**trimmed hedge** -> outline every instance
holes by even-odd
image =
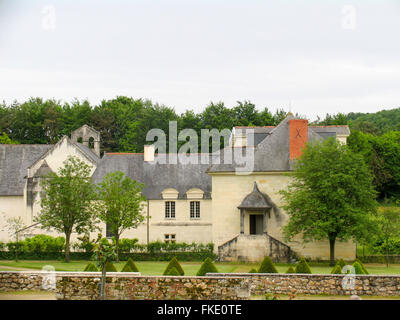
[[[359,263],[361,267],[363,272],[365,273],[363,274],[369,274],[369,273],[363,264],[359,259],[357,259],[354,261]]]
[[[184,275],[184,271],[176,257],[174,257],[167,266],[163,274],[163,275],[167,275],[170,269],[172,268],[176,268],[179,273],[179,275],[183,276]]]
[[[118,272],[116,268],[112,262],[107,262],[105,268],[107,273],[108,272]]]
[[[295,268],[295,272],[297,273],[306,274],[310,274],[312,273],[310,268],[307,262],[303,256],[297,264]]]
[[[258,270],[258,273],[278,273],[278,272],[270,257],[268,256],[266,256],[263,260]]]
[[[165,275],[168,276],[180,276],[180,274],[178,270],[174,267],[172,267],[172,269],[171,267]]]
[[[196,275],[197,276],[205,276],[207,272],[208,273],[218,273],[218,271],[213,262],[210,258],[207,258],[203,263],[200,268]]]
[[[331,274],[342,274],[342,269],[339,263],[337,263],[333,268],[331,272]]]
[[[248,272],[251,273],[257,273],[257,270],[254,268],[253,268]]]
[[[83,271],[88,272],[97,272],[99,271],[97,267],[96,267],[94,263],[90,262],[89,262]]]
[[[287,269],[286,273],[291,274],[292,274],[296,273],[293,267],[291,266]]]
[[[139,271],[133,260],[130,257],[127,262],[121,271],[124,272],[139,272]]]
[[[121,261],[126,261],[130,258],[136,261],[170,261],[174,256],[181,261],[203,261],[208,257],[215,261],[216,255],[212,253],[188,252],[168,252],[151,254],[146,252],[142,253],[122,253],[118,254]],[[61,260],[65,259],[65,254],[61,252],[18,252],[18,258],[21,260]],[[70,252],[70,260],[90,260],[93,254],[85,252]],[[0,260],[11,260],[15,259],[15,253],[8,251],[0,251]]]
[[[356,261],[356,262],[353,263],[353,266],[355,270],[355,274],[365,274],[362,267],[360,263]]]

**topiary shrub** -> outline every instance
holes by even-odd
[[[117,272],[117,270],[113,264],[112,262],[107,262],[105,268],[107,273],[108,272]]]
[[[184,271],[176,257],[174,257],[169,263],[166,268],[163,274],[163,275],[167,275],[168,271],[172,268],[175,267],[176,269],[179,273],[179,275],[183,276],[184,275]]]
[[[180,274],[178,270],[177,271],[176,267],[173,267],[169,269],[166,275],[169,276],[180,276]]]
[[[134,262],[130,257],[127,262],[121,271],[124,272],[139,272],[139,271]],[[128,267],[129,267],[130,271],[128,271],[124,270]]]
[[[253,268],[248,272],[251,273],[257,273],[257,270],[254,268]]]
[[[129,264],[125,264],[121,271],[122,272],[133,272],[133,271],[130,266]]]
[[[294,268],[291,266],[287,269],[286,273],[291,274],[292,273],[296,273]]]
[[[353,266],[355,270],[355,274],[365,274],[362,267],[359,262],[355,261],[353,264]]]
[[[199,270],[196,275],[197,276],[205,276],[207,272],[208,273],[218,273],[218,271],[217,269],[210,258],[206,258],[206,259],[202,264]]]
[[[344,260],[342,259],[339,260],[336,262],[336,265],[339,265],[341,269],[341,271],[346,264]]]
[[[369,274],[369,273],[361,261],[357,258],[355,261],[356,263],[357,261],[360,265],[364,273],[365,274]]]
[[[266,256],[262,262],[258,271],[258,273],[278,273],[278,272],[270,257]]]
[[[342,274],[342,269],[339,263],[337,263],[334,267],[331,272],[331,274]]]
[[[83,271],[88,272],[97,272],[99,271],[97,267],[96,267],[94,263],[90,262],[89,262]]]
[[[310,274],[312,273],[310,268],[307,262],[303,256],[297,264],[295,268],[295,272],[297,273]]]

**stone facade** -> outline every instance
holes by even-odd
[[[344,290],[342,286],[343,279],[347,275],[315,274],[249,274],[245,273],[213,274],[208,274],[204,277],[186,276],[142,276],[138,273],[113,273],[109,272],[107,278],[107,284],[106,291],[107,299],[120,299],[131,300],[142,299],[146,300],[153,299],[200,299],[204,300],[213,299],[224,299],[233,300],[248,299],[252,295],[262,295],[267,293],[305,295],[310,294],[343,295],[400,296],[400,275],[354,275],[354,290]],[[101,273],[97,272],[55,272],[57,299],[71,299],[90,300],[99,299],[99,285]],[[9,272],[3,271],[0,275],[0,291],[35,290],[52,289],[43,285],[43,281],[49,279],[48,274],[42,272],[30,271]]]

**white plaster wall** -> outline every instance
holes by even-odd
[[[8,218],[21,217],[24,223],[26,223],[24,196],[0,196],[0,242],[9,242],[9,234],[7,228],[7,223],[6,221]]]

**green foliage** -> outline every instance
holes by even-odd
[[[105,266],[106,271],[109,272],[117,272],[117,270],[113,263],[111,262],[107,262]]]
[[[257,273],[257,270],[255,268],[251,268],[253,269],[250,269],[249,273]]]
[[[41,198],[41,211],[34,220],[41,223],[41,227],[47,229],[52,229],[65,234],[66,243],[65,258],[69,262],[70,240],[71,232],[84,233],[94,230],[96,221],[92,211],[92,200],[95,200],[94,186],[91,180],[91,167],[77,157],[70,156],[59,169],[57,173],[50,173],[45,179],[41,179],[40,184],[43,190]]]
[[[127,177],[122,171],[117,171],[108,174],[104,177],[102,182],[97,186],[97,201],[94,209],[99,218],[107,224],[114,235],[116,247],[117,261],[119,260],[119,239],[121,235],[125,230],[135,228],[142,222],[144,221],[144,216],[142,210],[143,204],[146,199],[142,194],[143,184],[137,182]]]
[[[137,247],[138,249],[138,240],[137,238],[131,239],[124,238],[119,240],[119,246],[120,252],[128,253],[134,251]]]
[[[165,275],[170,276],[179,276],[181,275],[179,271],[178,271],[176,267],[172,267],[172,269],[171,267]]]
[[[342,267],[337,263],[334,267],[331,272],[331,274],[342,274]]]
[[[360,265],[364,274],[369,274],[369,273],[361,261],[357,258],[355,261],[356,262]]]
[[[367,237],[374,228],[369,215],[376,211],[377,204],[375,200],[376,194],[373,187],[371,174],[361,155],[354,153],[346,146],[332,138],[320,142],[309,144],[295,165],[295,170],[291,175],[292,179],[287,189],[281,191],[286,204],[282,207],[290,217],[288,224],[284,228],[284,237],[289,240],[298,234],[302,235],[304,241],[328,239],[334,244],[336,240]],[[331,255],[331,263],[334,264],[334,256]],[[335,251],[331,246],[331,254]]]
[[[346,264],[345,262],[341,257],[341,259],[337,261],[336,265],[340,265],[339,266],[341,269],[341,271]]]
[[[357,262],[357,261],[353,263],[353,266],[355,270],[355,274],[365,274],[362,267],[359,262]]]
[[[97,272],[99,271],[97,267],[96,267],[94,263],[90,262],[90,264],[89,262],[83,271],[88,272]]]
[[[307,274],[311,274],[312,273],[310,268],[307,262],[303,256],[298,263],[296,265],[295,269],[295,273]]]
[[[163,274],[166,275],[169,271],[171,268],[175,267],[179,273],[179,275],[184,275],[184,271],[176,257],[174,257],[169,263],[166,268]]]
[[[11,140],[6,133],[2,133],[4,134],[0,134],[0,144],[18,144],[18,142],[16,141]]]
[[[207,258],[203,263],[200,268],[196,275],[199,276],[205,276],[207,272],[208,273],[218,273],[218,271],[212,260],[209,258]]]
[[[132,271],[129,271],[130,272],[139,272],[139,271],[133,260],[130,257],[122,270],[123,271],[127,272],[129,272],[127,271],[123,270],[127,267],[130,267],[128,268]]]
[[[278,272],[270,257],[266,256],[263,260],[258,270],[258,273],[278,273]]]
[[[100,270],[104,269],[108,272],[110,268],[116,268],[112,265],[111,261],[115,261],[116,257],[115,246],[111,243],[105,238],[100,238],[102,239],[98,239],[97,243],[94,249],[94,252],[93,257],[96,262],[96,263]],[[110,265],[111,263],[112,267]]]
[[[291,274],[296,273],[295,269],[291,266],[287,269],[286,273]]]
[[[134,272],[130,266],[129,264],[125,264],[121,271],[122,272]]]
[[[54,237],[46,235],[40,235],[36,235],[30,238],[26,238],[26,239],[18,242],[18,244],[15,242],[9,242],[4,246],[10,251],[14,252],[17,246],[19,253],[60,253],[64,250],[65,238],[63,237]]]

